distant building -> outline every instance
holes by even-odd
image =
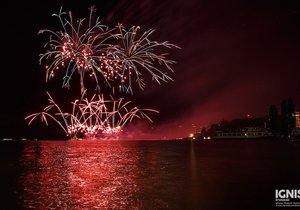
[[[295,119],[295,125],[296,129],[300,129],[300,112],[296,112],[294,113]]]
[[[256,139],[267,138],[271,137],[271,133],[270,133],[265,129],[261,127],[244,127],[244,128],[232,130],[222,130],[216,131],[216,133],[214,137],[212,138],[217,139]]]
[[[295,139],[300,140],[300,112],[294,112],[293,116],[295,121],[294,120],[295,124],[294,124],[295,126],[291,133],[289,137],[292,139]]]

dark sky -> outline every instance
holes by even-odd
[[[152,28],[156,29],[153,39],[164,41],[167,40],[180,46],[183,50],[171,50],[170,57],[178,62],[173,67],[176,72],[172,75],[175,81],[167,84],[159,85],[153,82],[147,84],[145,91],[136,90],[132,99],[142,107],[155,108],[162,113],[153,117],[155,122],[153,131],[158,138],[169,137],[183,137],[202,126],[208,126],[221,120],[243,117],[249,114],[254,117],[266,116],[270,104],[280,105],[282,99],[293,98],[298,112],[300,108],[300,2],[295,1],[277,0],[264,1],[260,0],[239,1],[231,0],[225,1],[217,0],[205,1],[201,0],[127,1],[98,0],[94,1],[32,1],[1,3],[1,72],[1,93],[0,138],[8,137],[21,138],[52,138],[63,134],[55,132],[55,127],[46,128],[37,122],[33,126],[27,127],[23,119],[28,114],[39,111],[46,105],[47,101],[45,91],[50,90],[58,103],[73,93],[60,87],[61,79],[46,85],[44,68],[38,64],[38,55],[43,52],[46,36],[37,35],[38,30],[46,28],[53,29],[60,26],[58,20],[50,15],[59,11],[60,6],[64,6],[65,10],[72,10],[74,16],[83,17],[88,14],[88,7],[95,5],[97,9],[97,15],[101,16],[106,24],[113,26],[119,22],[126,26],[139,25],[144,29]]]

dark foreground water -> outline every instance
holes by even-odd
[[[0,142],[1,183],[0,192],[0,209],[144,209],[275,209],[275,189],[300,189],[300,142],[256,141],[220,141],[202,142],[180,141],[37,141],[15,142]]]

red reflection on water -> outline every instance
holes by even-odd
[[[50,208],[81,208],[91,209],[95,208],[106,209],[139,209],[141,201],[137,193],[140,189],[136,182],[141,175],[139,168],[139,152],[132,147],[128,147],[115,143],[114,147],[108,146],[104,143],[100,145],[92,142],[86,142],[82,143],[78,142],[43,142],[43,144],[37,142],[27,146],[23,153],[22,162],[25,168],[22,178],[22,183],[24,191],[21,197],[25,208],[37,208],[41,209]]]

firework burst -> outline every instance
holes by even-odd
[[[174,80],[169,76],[168,77],[168,72],[164,70],[160,70],[157,66],[158,63],[160,67],[165,67],[166,70],[173,72],[171,65],[177,62],[173,61],[166,58],[167,54],[166,53],[162,54],[157,53],[159,48],[179,48],[179,47],[166,41],[162,42],[152,41],[149,36],[154,32],[153,28],[140,34],[140,26],[134,26],[127,30],[126,30],[121,23],[117,27],[120,39],[120,43],[117,50],[114,54],[114,59],[121,60],[122,66],[122,70],[120,74],[121,81],[120,90],[132,93],[132,81],[136,81],[141,89],[144,89],[145,83],[143,77],[143,72],[148,72],[151,76],[153,80],[160,84],[162,80],[165,82]],[[132,79],[134,74],[135,80]]]
[[[96,83],[96,90],[100,89],[99,80],[110,86],[112,81],[118,81],[120,90],[129,93],[133,93],[132,86],[132,82],[137,82],[142,90],[145,86],[143,75],[146,72],[150,73],[153,79],[159,83],[163,81],[166,82],[172,79],[165,70],[160,70],[157,66],[163,67],[169,71],[173,71],[170,65],[176,62],[166,58],[167,54],[161,54],[157,53],[158,48],[180,48],[168,42],[158,42],[150,40],[150,35],[155,31],[151,29],[143,33],[140,33],[140,26],[135,26],[127,30],[119,23],[115,28],[110,29],[105,25],[103,25],[98,16],[93,22],[94,7],[91,7],[88,19],[81,19],[74,21],[73,20],[71,11],[67,15],[61,8],[58,14],[53,14],[53,16],[58,17],[62,27],[61,31],[54,31],[46,29],[40,31],[39,33],[49,33],[50,37],[45,46],[48,50],[40,56],[40,64],[44,61],[49,64],[45,65],[46,71],[46,82],[54,77],[57,71],[64,70],[66,75],[63,78],[63,87],[69,88],[73,74],[77,71],[80,77],[81,95],[85,90],[84,81],[86,77],[93,79]]]
[[[86,98],[72,102],[72,113],[63,112],[61,109],[48,92],[47,92],[49,99],[49,105],[45,107],[43,111],[29,115],[24,119],[28,121],[29,126],[36,118],[40,117],[42,122],[48,125],[48,120],[50,119],[57,123],[67,136],[75,139],[79,136],[86,138],[102,138],[106,136],[118,136],[123,130],[124,126],[135,118],[142,119],[146,119],[152,122],[151,118],[145,113],[150,112],[158,113],[158,111],[151,109],[139,109],[138,107],[128,108],[131,106],[131,102],[124,99],[125,98],[106,100],[102,95],[96,94],[89,100]]]
[[[83,93],[85,89],[84,83],[84,79],[87,74],[96,82],[96,89],[99,89],[99,84],[97,74],[104,75],[104,70],[113,68],[116,67],[116,62],[112,60],[108,60],[105,55],[107,51],[112,46],[107,42],[114,37],[112,30],[108,30],[107,26],[102,24],[98,16],[94,22],[92,19],[95,8],[91,6],[88,20],[84,19],[79,19],[74,22],[72,17],[72,13],[70,11],[67,17],[65,12],[63,12],[61,8],[58,14],[53,14],[53,16],[58,17],[62,26],[62,30],[56,32],[48,29],[40,30],[38,34],[45,33],[50,33],[49,43],[48,41],[44,47],[48,47],[48,51],[40,55],[40,64],[44,60],[50,63],[45,66],[46,70],[46,81],[54,77],[57,71],[61,70],[65,70],[65,75],[63,78],[63,87],[70,88],[70,81],[74,73],[77,71],[80,77],[81,93]],[[103,70],[103,65],[99,65],[99,63],[104,64],[104,68]],[[108,83],[105,77],[102,78]]]

